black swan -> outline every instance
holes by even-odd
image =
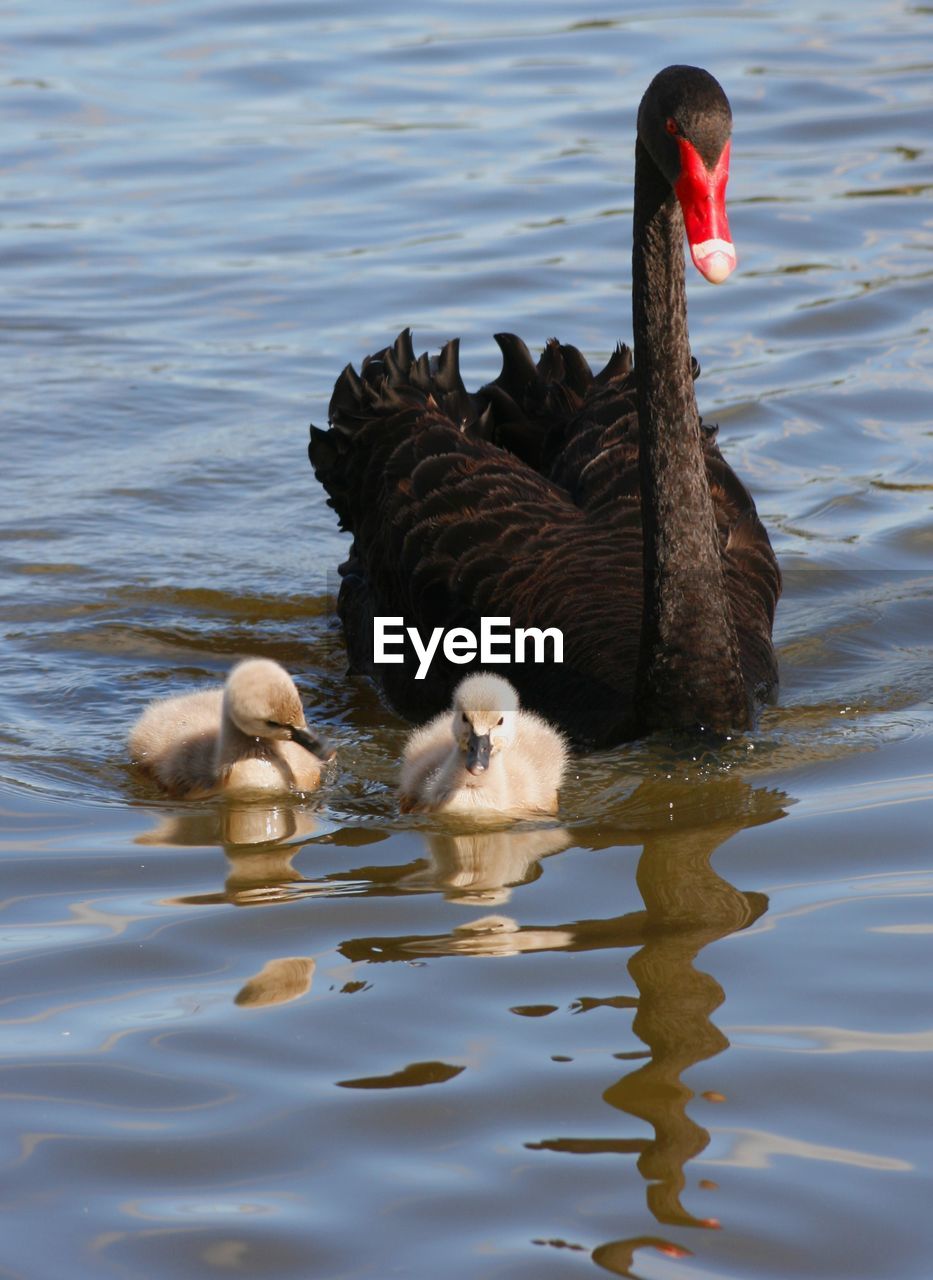
[[[373,617],[401,617],[426,640],[435,628],[465,627],[478,636],[481,617],[509,617],[513,628],[557,628],[563,633],[563,662],[516,662],[503,671],[518,689],[523,704],[557,724],[579,746],[613,745],[655,730],[727,732],[752,726],[757,703],[778,681],[770,630],[782,581],[774,554],[750,494],[722,457],[711,429],[698,417],[686,316],[683,233],[698,271],[718,284],[736,265],[724,204],[732,114],[721,85],[703,69],[673,65],[655,76],[639,108],[636,145],[632,300],[635,357],[621,344],[595,376],[578,350],[551,339],[536,365],[519,337],[497,334],[504,365],[498,379],[471,395],[460,380],[456,339],[434,360],[415,356],[409,332],[338,379],[329,408],[329,431],[311,427],[310,460],[353,544],[342,573],[338,606],[353,670],[370,674],[399,713],[417,721],[444,710],[465,668],[437,655],[424,678],[416,679],[418,660],[407,642],[391,664],[373,662]]]

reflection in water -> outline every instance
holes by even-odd
[[[513,887],[535,879],[541,858],[560,852],[574,842],[569,830],[556,826],[494,828],[464,831],[446,824],[443,830],[420,830],[417,834],[425,843],[427,856],[401,865],[380,864],[357,866],[330,873],[305,884],[303,891],[318,894],[360,892],[369,897],[414,893],[442,893],[447,900],[465,906],[492,906],[507,900]],[[316,846],[357,847],[385,839],[389,833],[382,829],[347,827],[316,840]]]
[[[291,864],[301,846],[293,841],[314,834],[317,824],[314,814],[294,806],[226,802],[206,812],[186,813],[162,819],[153,831],[138,838],[138,843],[191,846],[223,845],[229,867],[223,889],[214,893],[187,895],[171,899],[175,905],[263,905],[292,900],[298,895],[344,890],[355,882],[377,891],[390,887],[395,892],[443,892],[447,898],[465,905],[493,905],[507,900],[512,886],[533,879],[540,859],[566,848],[573,840],[568,830],[551,826],[522,829],[423,832],[429,857],[401,867],[362,868],[337,873],[309,882]],[[259,1007],[294,1000],[309,991],[315,961],[307,956],[271,959],[236,995],[238,1006]],[[512,939],[518,928],[507,917],[488,917],[463,926],[462,937],[466,953],[509,954],[516,950],[542,949],[542,942],[527,930],[517,942]],[[357,846],[379,838],[379,833],[350,828],[324,837],[328,846]],[[456,951],[461,934],[457,929],[453,946]]]
[[[238,906],[257,905],[293,897],[292,886],[303,880],[300,874],[290,864],[301,846],[297,842],[314,834],[319,826],[315,813],[302,806],[257,802],[221,802],[209,809],[163,817],[152,830],[136,838],[136,843],[161,846],[201,847],[222,846],[228,861],[228,871],[223,890],[216,893],[182,896],[170,900],[175,905],[212,905],[226,902]]]
[[[152,845],[197,846],[222,845],[228,861],[228,871],[222,892],[180,897],[170,900],[177,905],[215,905],[223,902],[241,907],[291,899],[294,885],[303,879],[290,863],[300,847],[294,840],[312,835],[318,826],[315,815],[300,806],[254,802],[222,802],[208,810],[164,817],[153,830],[137,838],[137,843]],[[260,1008],[290,1002],[309,992],[315,968],[315,958],[302,956],[272,958],[239,991],[234,1000],[239,1007]]]
[[[455,927],[451,934],[435,939],[428,938],[404,940],[405,948],[423,955],[451,955],[506,956],[535,951],[573,949],[574,934],[572,929],[556,928],[532,928],[520,925],[511,917],[496,914],[482,917]]]
[[[537,873],[540,859],[565,849],[574,841],[566,829],[551,826],[526,830],[505,829],[472,831],[460,834],[452,832],[424,832],[430,863],[400,879],[399,886],[411,890],[440,890],[446,897],[463,905],[494,905],[509,900],[511,887],[531,881]]]
[[[250,802],[220,801],[208,809],[176,813],[162,817],[152,830],[136,837],[136,843],[145,845],[190,847],[231,846],[250,846],[299,839],[310,836],[317,830],[318,820],[313,810],[298,805],[270,803],[257,800]]]
[[[646,942],[627,964],[640,996],[632,1028],[650,1049],[650,1058],[636,1071],[623,1077],[602,1095],[611,1106],[650,1123],[656,1137],[645,1144],[638,1158],[638,1168],[648,1183],[648,1205],[662,1224],[718,1226],[714,1219],[691,1217],[679,1202],[684,1183],[684,1164],[707,1146],[710,1135],[687,1116],[686,1107],[694,1094],[680,1081],[684,1070],[721,1052],[729,1043],[710,1018],[725,998],[721,986],[711,976],[695,969],[693,962],[705,945],[748,926],[768,908],[763,894],[740,892],[714,872],[709,861],[716,848],[744,825],[733,818],[714,814],[705,826],[682,828],[679,821],[647,834],[636,875],[645,906]]]
[[[693,963],[705,945],[751,925],[768,907],[764,894],[738,890],[712,870],[711,854],[736,831],[782,817],[787,798],[729,776],[698,781],[647,780],[594,826],[515,828],[457,832],[454,828],[422,832],[428,856],[400,866],[365,867],[331,873],[312,884],[290,865],[299,846],[292,841],[315,832],[314,816],[294,806],[220,806],[214,811],[165,820],[146,842],[222,843],[229,863],[223,891],[179,900],[192,904],[272,902],[291,899],[295,892],[347,890],[355,884],[367,894],[437,892],[460,904],[490,906],[507,901],[511,887],[534,878],[541,858],[573,845],[594,848],[642,845],[636,876],[645,909],[616,917],[541,927],[520,925],[506,914],[485,914],[441,935],[349,939],[338,948],[352,962],[410,961],[415,956],[516,956],[524,952],[636,949],[627,965],[639,996],[577,1001],[579,1012],[594,1007],[636,1008],[633,1029],[648,1048],[636,1057],[639,1065],[604,1090],[608,1106],[649,1125],[653,1136],[545,1137],[526,1147],[578,1157],[592,1154],[634,1156],[647,1186],[647,1204],[656,1221],[667,1226],[716,1228],[715,1218],[694,1216],[681,1203],[687,1163],[707,1146],[710,1134],[686,1113],[694,1093],[681,1081],[685,1070],[721,1052],[729,1043],[711,1019],[724,997],[720,984]],[[262,1007],[295,999],[309,991],[315,965],[311,956],[270,959],[235,997],[239,1006]],[[593,1253],[594,1262],[616,1275],[632,1275],[633,1255],[641,1246],[683,1253],[674,1243],[645,1236],[603,1243]],[[411,1087],[453,1079],[460,1067],[414,1063],[388,1076],[339,1082],[353,1088]],[[358,846],[382,835],[349,829],[322,836],[329,847]]]
[[[428,855],[403,865],[350,867],[309,881],[290,865],[305,838],[315,837],[315,847],[358,848],[386,839],[384,830],[351,826],[319,834],[316,815],[302,807],[227,802],[213,809],[164,817],[152,831],[136,838],[138,844],[223,847],[229,866],[223,890],[214,893],[182,896],[171,900],[174,904],[203,906],[225,903],[243,906],[294,900],[295,896],[362,891],[371,896],[384,892],[441,893],[450,900],[466,906],[493,906],[508,900],[512,887],[534,880],[541,859],[569,847],[575,839],[565,827],[543,826],[458,830],[456,825],[421,831]]]
[[[645,909],[618,917],[543,928],[521,926],[504,915],[485,916],[444,935],[353,939],[343,944],[341,951],[351,961],[385,962],[429,955],[516,955],[526,951],[638,948],[627,966],[639,992],[633,1029],[647,1047],[639,1066],[605,1090],[603,1097],[611,1107],[650,1125],[651,1138],[614,1136],[600,1138],[552,1137],[526,1144],[531,1149],[578,1155],[615,1153],[636,1156],[639,1171],[647,1183],[647,1205],[657,1221],[670,1226],[717,1227],[715,1218],[693,1216],[681,1203],[686,1164],[707,1146],[710,1134],[686,1113],[694,1093],[681,1081],[685,1070],[721,1052],[729,1043],[711,1019],[725,995],[718,981],[693,967],[698,954],[708,944],[749,926],[767,910],[767,898],[761,893],[740,891],[717,874],[710,864],[712,854],[728,838],[744,828],[772,821],[784,815],[785,796],[730,777],[698,781],[647,780],[598,827],[575,829],[573,843],[594,848],[639,843],[643,848],[636,874]],[[647,1245],[682,1257],[680,1246],[652,1236],[607,1242],[593,1252],[594,1261],[613,1274],[631,1276],[634,1251]],[[501,846],[497,866],[515,870]],[[624,1012],[629,999],[609,1000]],[[489,886],[494,873],[491,867],[482,882]],[[441,858],[431,863],[436,871],[445,866]]]
[[[310,988],[316,961],[310,957],[285,957],[271,960],[265,964],[261,971],[247,982],[236,995],[235,1004],[244,1007],[261,1007],[288,1002],[306,994]]]
[[[426,1085],[445,1083],[464,1072],[465,1067],[435,1061],[414,1063],[388,1075],[360,1078],[351,1080],[337,1081],[338,1087],[357,1089],[387,1089],[421,1087]]]
[[[605,1270],[614,1275],[633,1278],[637,1275],[633,1270],[636,1251],[643,1248],[651,1248],[671,1258],[680,1259],[691,1256],[691,1251],[658,1237],[642,1236],[608,1243],[597,1247],[592,1253],[593,1260]]]

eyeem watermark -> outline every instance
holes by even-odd
[[[558,628],[511,628],[511,618],[506,616],[481,617],[479,636],[466,627],[434,628],[425,644],[416,627],[403,627],[404,619],[400,616],[375,616],[373,630],[373,659],[376,664],[400,664],[405,661],[404,648],[407,639],[411,644],[419,663],[415,678],[420,681],[425,678],[436,655],[440,649],[445,659],[453,664],[465,664],[477,658],[484,664],[563,662],[563,634]],[[528,658],[529,646],[533,656]]]

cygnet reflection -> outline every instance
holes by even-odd
[[[563,826],[527,829],[473,830],[467,832],[424,832],[423,836],[430,859],[429,865],[403,878],[399,887],[411,890],[440,890],[451,900],[466,906],[492,906],[508,901],[513,887],[533,879],[537,873],[537,865],[543,857],[562,851],[573,842],[570,834]]]
[[[244,847],[273,844],[304,839],[316,833],[319,827],[317,816],[312,810],[298,804],[280,804],[228,801],[209,809],[161,816],[152,829],[135,837],[135,843],[154,846],[203,847],[219,845]]]
[[[310,989],[315,967],[315,960],[311,957],[292,956],[279,958],[268,961],[259,972],[247,981],[235,996],[235,1003],[242,1007],[258,1008],[290,1002],[306,994]]]
[[[315,812],[296,804],[269,804],[225,801],[210,809],[163,816],[153,829],[136,837],[134,843],[151,846],[222,848],[226,856],[227,874],[221,891],[177,896],[171,900],[177,904],[202,906],[225,902],[238,906],[260,905],[293,897],[296,885],[305,883],[302,876],[291,864],[303,841],[318,833],[320,825]]]
[[[575,936],[572,929],[550,928],[533,929],[523,927],[513,918],[500,914],[491,914],[457,926],[449,936],[428,943],[419,949],[419,954],[473,955],[502,957],[543,950],[558,950],[571,945]]]

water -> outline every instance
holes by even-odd
[[[426,5],[99,3],[72,5],[3,5],[0,343],[4,376],[0,726],[2,838],[4,1277],[196,1276],[488,1280],[618,1274],[657,1280],[929,1276],[933,739],[930,366],[930,8],[900,3],[573,5],[568,1]],[[470,382],[495,374],[494,330],[577,342],[595,364],[631,333],[628,296],[633,112],[653,71],[675,60],[707,65],[728,89],[736,120],[730,214],[741,266],[721,290],[690,279],[690,317],[702,408],[765,516],[787,577],[776,630],[783,687],[755,733],[702,758],[645,743],[575,761],[559,819],[473,837],[396,814],[392,786],[404,730],[365,687],[348,681],[332,611],[333,571],[347,546],[305,463],[307,420],[322,421],[335,374],[410,323],[420,350],[460,333]],[[340,744],[339,768],[317,798],[262,808],[164,802],[126,767],[124,732],[147,698],[218,677],[244,652],[275,656],[299,676],[312,715]]]

